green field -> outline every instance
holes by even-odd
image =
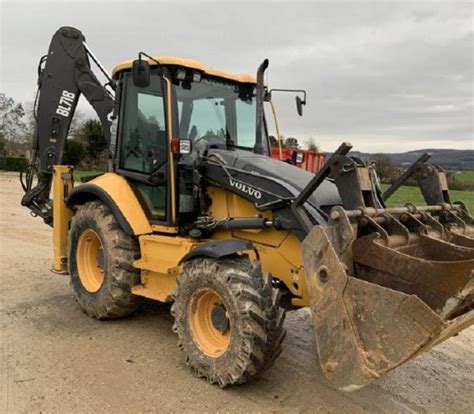
[[[406,203],[410,202],[417,205],[425,205],[425,203],[421,193],[418,187],[403,186],[391,196],[387,203],[389,207],[402,206]],[[452,202],[459,201],[463,201],[469,209],[471,213],[474,213],[474,192],[468,191],[460,191],[450,190],[450,196]],[[389,186],[384,184],[382,186],[384,191]]]
[[[463,171],[458,174],[455,175],[455,180],[458,181],[465,182],[469,182],[474,183],[474,171]]]

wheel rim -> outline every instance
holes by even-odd
[[[103,256],[103,247],[100,238],[94,230],[90,229],[87,229],[80,235],[76,252],[76,259],[80,281],[86,290],[92,293],[97,292],[103,284],[104,279]]]
[[[230,345],[231,335],[231,330],[229,317],[224,303],[218,294],[213,289],[207,288],[196,292],[191,296],[188,311],[188,319],[190,323],[190,328],[194,341],[200,350],[208,356],[216,358],[224,354]]]

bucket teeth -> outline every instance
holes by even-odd
[[[327,226],[315,226],[303,242],[302,250],[319,357],[323,373],[339,389],[349,391],[362,387],[403,363],[452,336],[474,323],[474,249],[468,232],[458,234],[445,227],[436,233],[426,231],[419,226],[417,233],[410,228],[404,229],[398,220],[386,214],[366,219],[365,225],[371,227],[370,231],[359,228],[345,217],[340,208],[337,217]],[[341,234],[346,236],[342,243]]]
[[[467,234],[462,234],[451,232],[450,231],[449,240],[450,242],[459,246],[465,247],[469,248],[474,249],[474,235],[470,236],[466,235]]]
[[[415,242],[398,248],[386,247],[376,233],[354,241],[352,250],[356,276],[360,279],[411,295],[415,295],[443,318],[449,318],[456,315],[460,309],[465,305],[464,301],[472,294],[474,287],[474,249],[463,247],[441,240],[425,236],[418,236]]]

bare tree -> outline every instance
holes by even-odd
[[[26,124],[24,118],[25,112],[21,103],[16,103],[13,98],[7,97],[4,93],[0,93],[0,139],[8,141],[21,142],[25,141],[25,136]]]
[[[308,137],[304,142],[304,147],[308,150],[317,152],[320,150],[320,146],[319,144],[314,137]]]
[[[84,123],[85,122],[83,113],[79,110],[77,108],[71,121],[71,122],[69,130],[68,139],[71,139],[77,136],[80,129],[81,129]]]
[[[397,173],[397,165],[393,161],[388,154],[383,153],[379,153],[373,155],[370,160],[375,166],[376,171],[379,178],[384,181],[391,181],[396,177]]]

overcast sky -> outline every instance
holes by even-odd
[[[292,96],[282,95],[276,98],[282,132],[301,139],[314,135],[324,150],[333,150],[342,141],[351,141],[357,150],[395,152],[423,148],[447,148],[474,149],[473,107],[473,2],[444,1],[392,2],[370,1],[346,2],[223,2],[163,3],[155,1],[100,2],[74,1],[1,1],[1,67],[0,90],[20,101],[32,101],[36,84],[36,62],[47,50],[51,36],[61,25],[75,26],[83,32],[90,47],[109,71],[122,60],[135,57],[140,50],[155,55],[173,55],[198,59],[207,65],[235,72],[254,72],[263,58],[269,58],[268,84],[275,88],[305,88],[308,92],[308,101],[303,118],[297,117]],[[90,114],[85,104],[81,102],[81,111]]]

